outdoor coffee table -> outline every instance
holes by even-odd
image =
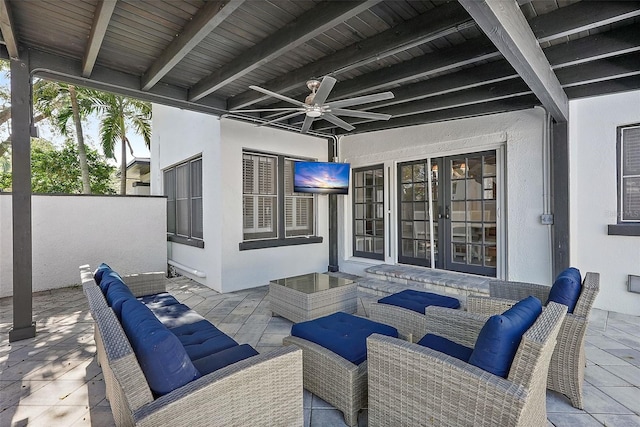
[[[350,280],[321,273],[311,273],[302,275],[274,280],[270,282],[268,298],[270,302],[273,313],[288,319],[295,323],[314,319],[337,312],[355,313],[357,309],[357,284]]]

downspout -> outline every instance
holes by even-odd
[[[170,259],[166,260],[170,266],[171,265],[181,270],[200,278],[205,278],[207,274],[203,272],[189,267],[187,267]]]
[[[547,227],[548,237],[548,259],[549,265],[553,265],[553,232],[552,228],[554,220],[551,208],[552,203],[551,196],[551,124],[552,118],[548,111],[540,106],[534,108],[540,108],[545,112],[542,133],[542,163],[543,207],[543,211],[541,217],[541,223]]]
[[[328,235],[329,245],[329,259],[328,272],[335,272],[339,271],[338,252],[338,196],[335,194],[328,194],[329,201],[328,212],[329,228]],[[328,139],[328,158],[330,162],[338,162],[338,146],[340,137],[332,135]]]

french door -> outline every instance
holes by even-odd
[[[496,151],[428,159],[398,164],[399,242],[398,261],[402,263],[496,277],[497,239],[497,208]]]

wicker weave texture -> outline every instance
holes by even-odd
[[[293,345],[302,349],[303,355],[303,369],[304,387],[343,412],[346,424],[353,426],[358,425],[358,411],[367,406],[367,361],[356,365],[337,355],[331,351],[317,344],[298,337],[288,336],[283,341],[283,345]]]
[[[426,321],[425,316],[412,310],[387,304],[374,302],[369,305],[369,316],[371,320],[392,326],[396,328],[401,336],[407,337],[409,341],[416,342],[422,338],[426,333]]]
[[[83,286],[95,323],[95,334],[98,359],[105,379],[106,393],[117,426],[166,426],[218,425],[231,426],[303,426],[302,351],[293,347],[283,348],[249,358],[204,376],[174,391],[154,400],[145,378],[127,338],[113,310],[99,301],[105,299],[92,277],[88,266],[83,266],[82,272]],[[141,281],[149,283],[150,274]]]
[[[556,304],[551,310],[545,310],[523,338],[511,369],[508,379],[501,378],[459,360],[430,349],[393,338],[374,334],[367,339],[369,386],[369,426],[540,426],[546,423],[545,377],[555,340],[566,309]],[[466,313],[456,310],[437,308],[449,320],[460,317],[464,320],[455,323],[463,323],[468,317]],[[436,316],[435,312],[428,307],[426,314]]]
[[[356,283],[311,293],[306,293],[274,283],[270,283],[268,298],[270,302],[272,312],[288,319],[295,323],[315,319],[321,317],[340,311],[354,314],[357,310],[357,285]]]
[[[583,281],[581,294],[572,313],[566,316],[557,338],[557,344],[554,351],[548,372],[547,387],[552,390],[559,392],[569,397],[573,406],[579,409],[583,409],[583,389],[586,360],[584,345],[589,316],[596,297],[599,292],[599,273],[587,272]],[[550,287],[537,284],[525,284],[518,282],[495,281],[491,283],[491,297],[471,297],[468,301],[468,310],[475,313],[481,313],[487,315],[501,313],[510,307],[518,301],[515,297],[533,295],[538,297],[543,303],[547,300]]]

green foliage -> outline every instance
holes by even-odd
[[[68,140],[61,149],[57,149],[52,143],[42,140],[33,140],[31,152],[31,160],[32,192],[38,193],[82,194],[82,185],[80,167],[78,158],[77,145]],[[111,177],[114,172],[115,168],[107,163],[105,158],[94,149],[87,147],[87,159],[90,173],[91,189],[93,194],[116,194],[111,185]],[[0,172],[0,189],[11,189],[11,173]]]

